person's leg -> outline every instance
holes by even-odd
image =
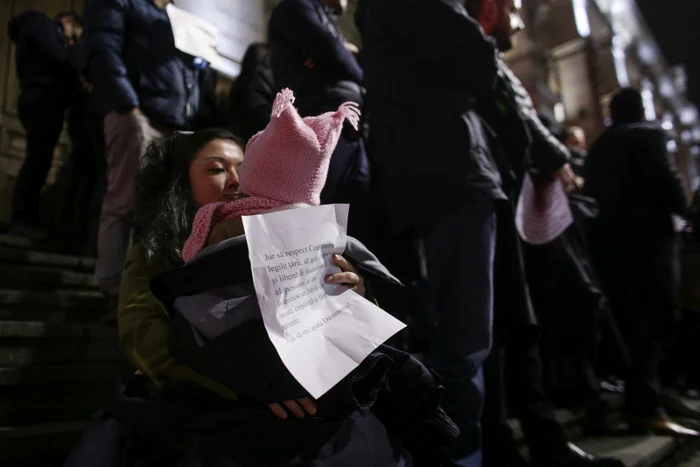
[[[121,281],[123,265],[131,239],[135,198],[135,187],[134,182],[140,168],[140,160],[150,142],[157,134],[143,115],[121,114],[113,112],[106,116],[104,124],[107,162],[107,187],[103,202],[98,235],[98,255],[96,267],[97,281],[102,292],[109,297],[115,297],[118,293]]]
[[[430,362],[437,373],[442,377],[445,388],[443,406],[448,414],[460,428],[461,433],[455,446],[449,454],[450,460],[447,465],[477,467],[481,466],[481,433],[480,422],[484,401],[484,389],[482,365],[490,350],[492,335],[493,273],[496,226],[494,201],[484,200],[467,205],[441,219],[423,236],[428,276],[428,298],[435,307],[436,323],[435,334],[431,347]]]
[[[484,377],[486,392],[484,411],[482,419],[483,441],[483,467],[521,467],[527,465],[519,452],[519,447],[516,441],[513,431],[508,423],[508,405],[505,382],[505,352],[503,339],[498,338],[498,329],[495,330],[494,346],[484,365]]]
[[[61,100],[47,93],[40,93],[27,99],[20,99],[18,107],[20,119],[26,131],[26,155],[15,184],[12,203],[12,225],[37,227],[39,219],[39,205],[41,189],[45,182],[52,162],[55,148],[58,142],[63,125],[65,108]]]
[[[508,381],[509,394],[514,410],[514,414],[520,422],[524,434],[532,451],[543,452],[548,452],[554,449],[561,450],[566,446],[567,440],[562,428],[555,416],[554,408],[543,387],[543,371],[538,342],[534,341],[524,346],[509,345],[506,350],[506,377]]]

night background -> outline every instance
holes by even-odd
[[[638,5],[667,60],[670,65],[685,64],[688,74],[689,96],[696,105],[700,105],[700,57],[698,53],[698,45],[700,45],[700,0],[673,0],[669,1],[653,0],[637,0]]]

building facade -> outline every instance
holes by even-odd
[[[669,135],[668,149],[675,159],[689,196],[700,186],[698,171],[698,159],[700,152],[700,125],[697,108],[686,99],[686,79],[683,67],[669,67],[633,0],[525,0],[522,12],[527,28],[516,37],[514,49],[505,56],[508,62],[529,90],[540,112],[554,119],[564,126],[578,126],[584,129],[589,140],[595,139],[604,129],[607,122],[607,106],[613,93],[621,87],[632,86],[641,90],[644,97],[647,120],[658,120]]]

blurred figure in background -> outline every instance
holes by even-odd
[[[571,155],[570,163],[573,170],[577,177],[581,177],[583,168],[587,154],[588,147],[585,133],[581,127],[571,126],[566,129],[563,134],[563,142],[569,150]],[[583,179],[581,179],[579,184],[582,184]]]
[[[584,169],[585,193],[597,200],[599,213],[590,231],[590,245],[592,257],[630,353],[632,367],[626,379],[626,409],[631,431],[671,436],[700,437],[700,433],[677,424],[666,416],[659,400],[661,390],[658,371],[665,345],[674,333],[678,319],[679,270],[678,239],[672,221],[672,214],[685,215],[687,211],[686,199],[680,179],[666,149],[667,138],[663,130],[653,123],[645,123],[643,101],[640,91],[628,88],[620,91],[611,99],[610,110],[613,124],[591,147]]]
[[[345,40],[337,25],[337,18],[347,10],[347,0],[282,0],[273,11],[269,21],[268,36],[270,58],[276,89],[287,88],[293,90],[296,96],[295,104],[302,117],[333,111],[346,101],[355,102],[362,111],[363,104],[363,72],[356,58],[359,49]],[[347,203],[351,205],[348,233],[366,243],[372,230],[367,214],[370,210],[370,169],[361,132],[346,124],[331,159],[327,181],[321,196],[321,203]]]
[[[16,71],[20,84],[20,94],[18,102],[18,116],[25,130],[27,144],[26,155],[16,181],[12,200],[11,231],[33,237],[41,236],[39,216],[40,191],[46,180],[63,125],[66,108],[71,100],[78,83],[78,74],[71,64],[65,45],[74,36],[71,14],[62,14],[53,19],[38,11],[26,11],[12,19],[8,26],[10,39],[16,44]]]
[[[495,293],[494,348],[485,365],[487,397],[483,420],[484,434],[484,466],[494,467],[507,466],[512,467],[528,465],[521,456],[512,430],[508,424],[508,407],[512,407],[527,440],[532,466],[545,467],[622,466],[617,459],[597,458],[583,451],[569,441],[563,428],[556,418],[553,405],[545,391],[543,381],[543,367],[538,339],[539,333],[535,311],[543,302],[535,300],[535,291],[540,290],[548,296],[555,296],[555,288],[540,277],[533,277],[528,257],[523,257],[524,246],[515,229],[515,207],[524,176],[529,174],[537,186],[559,181],[568,192],[576,188],[574,175],[569,164],[569,152],[539,119],[533,103],[525,88],[500,56],[495,61],[497,73],[495,90],[479,100],[476,109],[495,132],[494,151],[497,155],[510,203],[502,203],[498,212],[498,237],[495,260]],[[512,36],[524,27],[514,0],[470,0],[465,3],[469,13],[479,21],[485,33],[494,40],[500,53],[512,49]],[[555,273],[564,275],[577,286],[585,286],[573,267],[560,268]],[[550,272],[552,265],[548,264],[545,270]]]
[[[269,122],[273,102],[276,94],[274,80],[270,63],[269,50],[266,44],[254,43],[249,46],[242,61],[240,74],[233,85],[230,95],[231,122],[233,133],[242,139],[245,143],[258,132],[263,130]]]
[[[170,0],[94,0],[88,4],[85,16],[85,51],[88,71],[95,88],[95,102],[97,111],[104,115],[104,131],[106,143],[107,185],[100,219],[96,273],[100,288],[107,297],[109,310],[108,321],[116,317],[117,299],[125,256],[130,243],[133,224],[134,200],[134,180],[139,170],[141,158],[150,142],[175,129],[191,129],[197,119],[200,100],[200,70],[207,65],[200,59],[185,55],[176,49],[170,23],[165,8]]]

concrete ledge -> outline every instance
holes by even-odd
[[[0,239],[0,263],[26,263],[38,265],[54,266],[82,270],[90,271],[94,270],[95,264],[95,259],[86,257],[68,255],[15,248],[4,246]]]
[[[122,367],[127,365],[102,364],[100,365],[92,364],[82,365],[61,365],[41,367],[17,368],[0,368],[0,386],[36,385],[45,384],[80,383],[109,382],[114,381],[124,372]]]
[[[118,332],[116,328],[103,326],[98,324],[72,323],[56,323],[44,321],[0,321],[0,338],[42,338],[46,337],[53,338],[95,338],[116,340],[118,337]]]
[[[99,291],[77,290],[47,291],[25,291],[14,289],[0,289],[0,308],[14,307],[18,306],[27,307],[40,307],[48,311],[55,311],[61,309],[77,307],[84,308],[95,308],[97,312],[101,312],[105,305],[105,298]]]
[[[94,274],[71,271],[64,268],[45,266],[36,266],[20,264],[13,265],[0,265],[0,282],[6,286],[26,287],[34,289],[44,287],[53,289],[65,287],[71,287],[93,289],[97,287],[97,283]]]

